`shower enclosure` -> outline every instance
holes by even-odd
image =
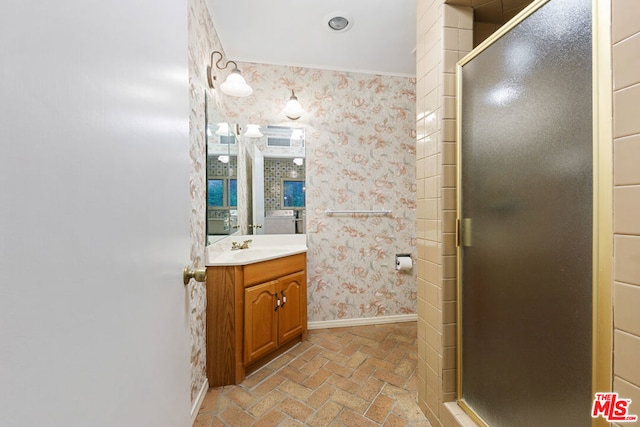
[[[512,28],[487,41],[458,64],[459,105],[459,226],[458,278],[459,282],[458,402],[477,420],[493,426],[590,426],[593,395],[594,247],[594,134],[592,52],[592,4],[590,0],[552,0],[533,3]]]

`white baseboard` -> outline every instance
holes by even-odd
[[[384,316],[376,317],[345,319],[343,319],[324,321],[314,321],[308,322],[308,330],[317,329],[334,328],[370,325],[406,322],[417,321],[417,314],[407,314],[405,315]]]
[[[191,411],[191,425],[193,425],[198,414],[201,406],[203,402],[205,396],[209,388],[208,381],[207,377],[205,380],[193,404]]]

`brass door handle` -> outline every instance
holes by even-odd
[[[185,266],[183,273],[183,282],[185,286],[187,285],[192,278],[199,282],[204,282],[206,279],[206,269],[197,269],[194,271],[189,270],[189,266]]]

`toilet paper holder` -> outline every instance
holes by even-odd
[[[395,255],[395,265],[397,270],[398,270],[399,260],[401,258],[409,258],[411,262],[412,265],[413,261],[411,254],[407,253],[401,253]]]
[[[409,253],[402,253],[400,254],[395,254],[395,261],[397,262],[399,257],[410,257],[411,259],[411,254]]]

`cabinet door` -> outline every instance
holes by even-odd
[[[277,317],[280,307],[276,312],[277,302],[279,298],[277,294],[277,281],[272,281],[253,286],[245,289],[245,328],[244,351],[244,364],[248,363],[277,348],[277,340],[278,336],[277,329]]]
[[[304,272],[299,272],[278,279],[278,290],[282,301],[282,305],[278,312],[279,316],[278,340],[280,344],[302,334],[303,330],[303,322],[307,317],[303,315],[306,313],[306,281]]]

